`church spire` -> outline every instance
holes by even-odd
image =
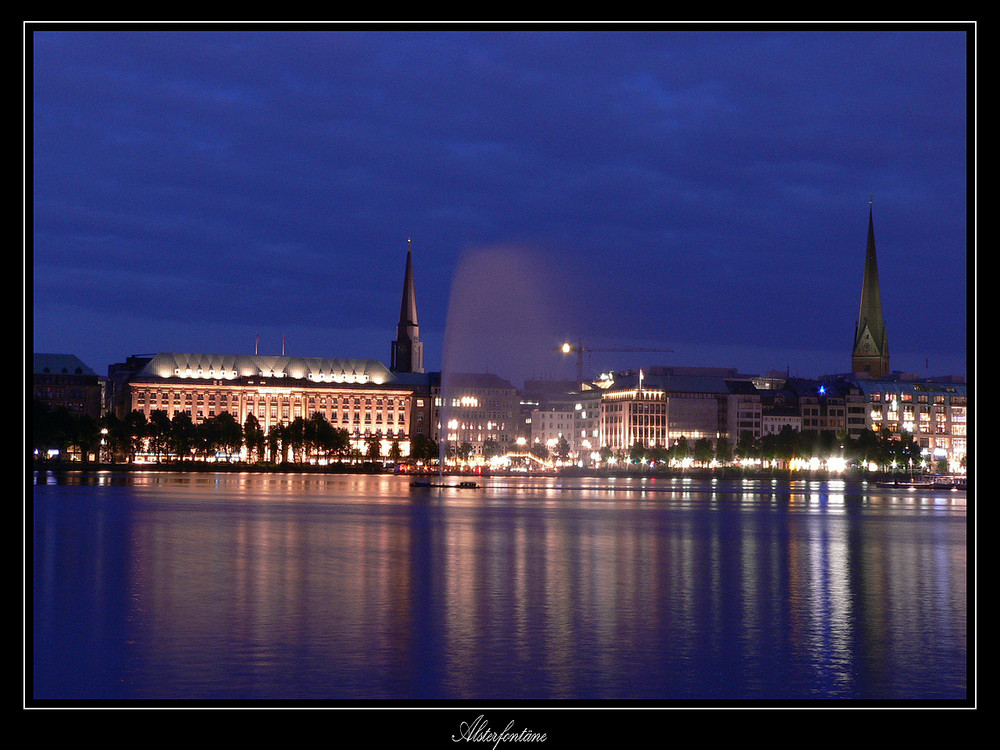
[[[852,372],[863,373],[873,377],[881,377],[889,374],[889,359],[887,334],[882,314],[874,235],[872,210],[870,201],[868,233],[860,307],[856,329],[852,359]]]
[[[392,346],[390,369],[394,372],[423,372],[423,348],[419,338],[419,334],[412,264],[412,250],[410,240],[408,244],[399,322],[397,326],[397,337]]]
[[[408,239],[408,246],[405,270],[404,275],[404,282],[399,323],[400,326],[406,325],[412,326],[416,329],[418,325],[412,266],[412,254],[411,241]]]

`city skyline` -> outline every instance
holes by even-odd
[[[410,242],[426,370],[442,369],[447,315],[469,322],[466,369],[489,370],[518,383],[529,377],[573,378],[576,360],[553,352],[564,339],[594,347],[632,346],[671,349],[670,355],[593,355],[587,370],[659,364],[714,366],[815,376],[848,370],[860,296],[870,201],[892,369],[928,375],[966,374],[967,290],[967,59],[974,48],[966,26],[703,30],[562,27],[540,30],[421,28],[312,31],[252,26],[213,29],[42,27],[26,34],[30,235],[33,350],[73,353],[98,372],[132,354],[181,350],[365,358],[387,362],[399,314],[400,281]]]

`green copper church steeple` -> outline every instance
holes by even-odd
[[[882,314],[874,235],[872,210],[870,205],[868,234],[860,308],[855,335],[852,359],[852,372],[875,378],[889,375],[889,358],[887,334]]]

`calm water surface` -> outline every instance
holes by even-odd
[[[967,688],[966,493],[923,494],[844,482],[698,481],[675,479],[485,479],[481,490],[411,488],[409,478],[388,476],[165,473],[36,475],[33,489],[33,697],[39,699],[539,700],[806,699],[965,699]]]

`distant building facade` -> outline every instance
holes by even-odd
[[[510,450],[515,443],[519,433],[520,398],[518,389],[510,382],[494,374],[455,373],[445,375],[440,396],[439,419],[440,439],[446,443],[446,449],[452,455],[466,445],[470,448],[473,456],[483,456],[489,443],[494,443],[497,447]]]
[[[783,406],[781,407],[765,407],[761,416],[762,436],[777,435],[787,428],[800,433],[802,429],[802,418],[798,410],[793,407]]]
[[[522,402],[533,403],[534,407],[529,414],[524,435],[526,442],[532,445],[544,445],[551,450],[563,439],[567,441],[571,458],[578,462],[589,462],[593,453],[599,451],[601,444],[601,409],[602,391],[593,387],[582,389],[577,381],[526,381]]]
[[[575,434],[570,446],[580,462],[587,463],[588,459],[592,459],[602,446],[600,434],[602,393],[594,389],[580,392],[574,402],[575,424]]]
[[[34,353],[33,358],[32,391],[33,397],[51,409],[65,408],[72,416],[88,416],[96,420],[102,415],[102,395],[103,385],[99,376],[76,356],[69,354]]]
[[[779,391],[783,398],[782,403],[791,406],[797,411],[802,431],[811,432],[827,431],[856,437],[867,427],[863,418],[863,397],[855,382],[840,378],[825,380],[790,378]]]
[[[864,403],[868,428],[880,432],[884,430],[896,438],[904,432],[912,434],[925,455],[937,459],[947,459],[954,465],[961,464],[967,455],[968,445],[969,403],[966,383],[923,380],[889,379],[873,380],[865,379],[856,382]]]
[[[123,420],[132,408],[131,394],[129,387],[130,380],[137,375],[150,363],[154,355],[132,355],[123,362],[109,365],[106,383],[105,400],[105,410]]]
[[[558,409],[554,408],[536,409],[531,413],[531,422],[530,445],[535,446],[544,446],[550,451],[556,449],[560,442],[565,439],[569,452],[576,453],[580,449],[575,440],[576,426],[576,411],[571,407]]]

